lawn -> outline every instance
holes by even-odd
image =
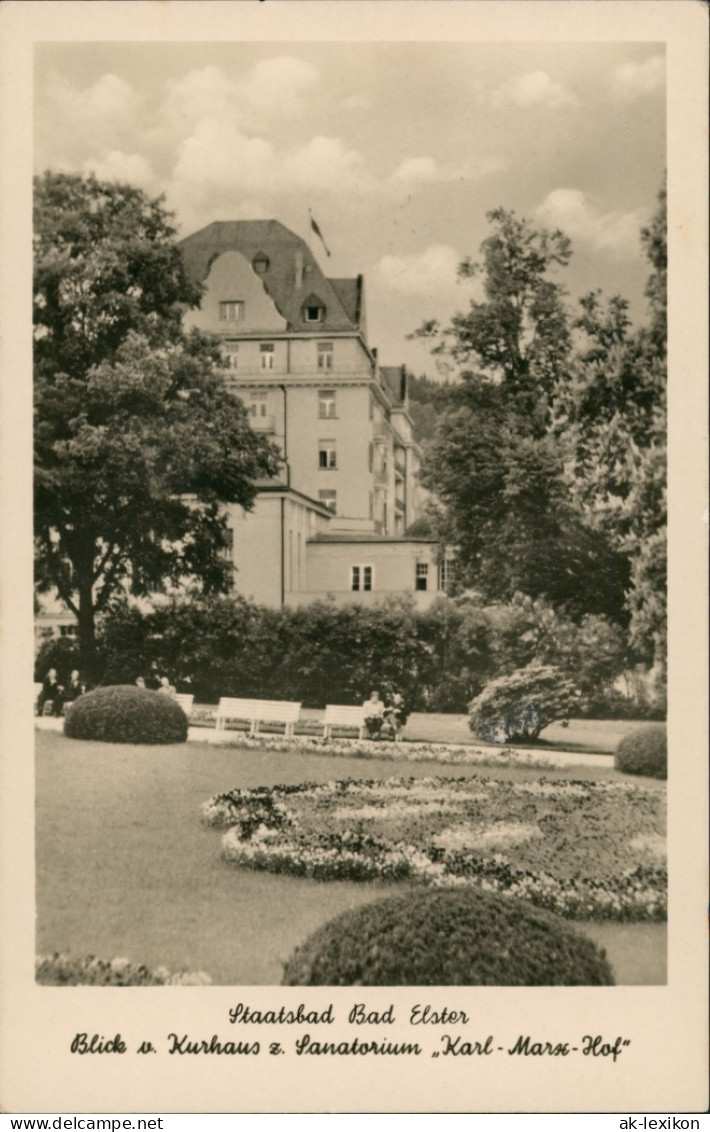
[[[531,748],[541,751],[548,749],[610,754],[614,752],[619,743],[629,732],[658,724],[643,721],[571,719],[565,728],[558,720],[543,731],[537,744],[531,744]],[[467,715],[452,713],[431,713],[413,712],[402,734],[403,740],[459,744],[498,748],[497,744],[489,744],[475,737],[469,728]],[[296,727],[296,734],[322,734],[323,710],[301,708],[301,721]],[[209,727],[214,727],[214,707],[199,704],[195,709],[195,723],[202,722]],[[270,731],[268,724],[263,730]]]
[[[123,956],[153,968],[162,965],[172,971],[203,970],[219,985],[273,985],[280,982],[282,962],[299,942],[328,918],[392,890],[382,883],[334,881],[325,884],[305,878],[269,874],[230,866],[221,859],[221,831],[205,828],[199,821],[199,806],[213,794],[237,788],[364,777],[362,760],[329,758],[317,755],[220,748],[198,743],[150,748],[73,741],[53,732],[36,733],[37,949],[39,955],[57,951],[78,955]],[[594,924],[580,926],[607,948],[619,984],[665,983],[665,924]],[[477,769],[470,772],[520,782],[536,780],[541,772],[527,769]],[[442,774],[438,764],[412,763],[405,772],[415,778]],[[628,781],[614,771],[596,767],[584,769],[584,779]],[[367,762],[367,778],[390,778],[392,762]],[[577,768],[544,773],[563,780],[581,776]],[[663,789],[663,784],[642,780],[650,788]]]

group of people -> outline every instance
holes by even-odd
[[[156,665],[151,665],[148,675],[144,677],[141,675],[136,678],[136,686],[143,688],[156,691],[171,698],[175,698],[176,694],[176,689],[167,675],[159,675]]]
[[[377,739],[387,736],[397,741],[399,733],[406,722],[408,714],[406,710],[403,698],[400,693],[393,693],[383,700],[378,691],[373,691],[370,696],[363,704],[363,720],[368,738]]]
[[[87,686],[77,669],[71,671],[69,679],[65,684],[60,682],[56,668],[50,668],[47,673],[42,683],[42,687],[37,700],[36,709],[38,717],[44,715],[46,704],[51,703],[51,714],[57,717],[61,715],[66,704],[74,701],[87,691]]]

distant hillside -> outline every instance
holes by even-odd
[[[450,399],[453,390],[457,387],[456,383],[435,381],[425,376],[409,375],[409,407],[414,425],[414,435],[417,442],[423,444],[433,438],[438,418]]]

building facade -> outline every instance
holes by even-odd
[[[440,589],[435,541],[405,538],[405,530],[417,518],[420,451],[413,437],[405,367],[383,367],[367,340],[363,278],[326,278],[306,242],[275,220],[216,222],[185,239],[181,246],[189,275],[205,287],[201,307],[185,314],[185,328],[195,327],[220,338],[229,388],[244,401],[253,427],[268,436],[282,452],[283,464],[278,479],[260,484],[253,512],[228,508],[236,589],[264,604],[299,604],[328,596],[338,601],[375,602],[388,595],[412,594],[419,605],[428,604]]]
[[[444,588],[444,568],[438,565],[438,545],[434,540],[406,538],[405,531],[419,514],[418,476],[421,452],[413,436],[405,367],[383,367],[367,340],[363,278],[326,278],[306,242],[275,220],[216,222],[181,241],[187,273],[205,288],[201,305],[183,316],[186,330],[194,327],[220,338],[229,389],[244,402],[253,427],[279,447],[283,461],[278,477],[260,482],[253,510],[227,507],[234,589],[246,597],[269,606],[303,604],[321,599],[372,604],[390,597],[411,595],[419,607],[426,607]],[[71,635],[76,620],[58,599],[44,598],[36,629],[41,634]]]

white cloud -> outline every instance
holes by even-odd
[[[631,62],[620,65],[615,69],[613,76],[613,88],[616,94],[626,99],[634,99],[648,95],[663,89],[665,85],[665,58],[661,55],[656,55],[639,64]]]
[[[450,245],[432,244],[422,252],[398,256],[387,255],[381,258],[377,267],[378,274],[383,283],[392,290],[403,294],[422,296],[437,296],[442,289],[449,291],[456,285],[457,270],[461,260],[460,254]]]
[[[241,85],[241,94],[253,113],[292,117],[301,113],[305,107],[305,95],[318,84],[319,73],[312,65],[292,56],[282,56],[276,58],[259,61]]]
[[[247,203],[253,216],[274,215],[274,198],[300,190],[308,193],[369,191],[374,183],[366,168],[361,154],[347,148],[342,139],[317,136],[301,147],[288,151],[281,151],[264,138],[247,135],[235,124],[209,117],[197,123],[192,133],[181,143],[168,188],[169,200],[186,227],[220,216],[228,218],[247,214]]]
[[[555,109],[566,106],[573,106],[579,102],[575,93],[552,80],[548,73],[542,70],[538,70],[513,77],[494,91],[491,96],[492,103],[497,106],[536,107]]]
[[[189,226],[209,207],[213,220],[223,214],[225,218],[233,218],[239,199],[257,194],[257,199],[272,190],[277,165],[274,147],[262,138],[248,137],[231,123],[206,117],[197,124],[193,132],[179,146],[178,158],[171,174],[168,195],[172,207],[176,209],[183,222]]]
[[[87,158],[82,165],[82,172],[87,173],[92,172],[99,180],[123,182],[146,189],[151,190],[155,188],[155,177],[150,164],[142,155],[135,153],[130,154],[117,150],[111,150],[102,157]]]
[[[423,156],[405,159],[393,172],[391,180],[395,185],[406,186],[421,183],[451,182],[477,179],[499,171],[505,167],[503,160],[493,156],[487,156],[461,167],[441,166],[431,157]]]
[[[366,168],[363,157],[358,151],[348,149],[341,138],[317,136],[301,149],[283,155],[283,177],[292,184],[305,189],[318,191],[355,190],[368,191],[374,187],[374,180]]]
[[[549,227],[558,227],[575,241],[585,244],[593,250],[621,258],[639,253],[640,228],[648,221],[648,210],[642,209],[625,212],[616,211],[602,212],[590,197],[581,190],[566,188],[558,188],[549,193],[536,211],[536,217]]]
[[[179,79],[168,82],[165,96],[159,110],[159,128],[168,127],[179,130],[189,129],[208,116],[217,119],[230,118],[235,115],[238,86],[219,68],[211,65],[200,69],[191,71]]]
[[[179,79],[171,81],[158,116],[169,129],[185,132],[207,117],[235,122],[245,129],[258,129],[274,119],[295,118],[305,110],[307,93],[318,85],[319,73],[313,66],[292,56],[282,56],[260,61],[243,78],[233,79],[221,68],[211,65],[191,71]]]
[[[41,148],[47,159],[45,164],[62,166],[77,160],[91,152],[106,152],[118,146],[124,136],[134,128],[140,106],[140,99],[131,85],[116,75],[106,74],[86,88],[79,88],[60,75],[54,73],[49,76],[37,104],[37,125]]]

